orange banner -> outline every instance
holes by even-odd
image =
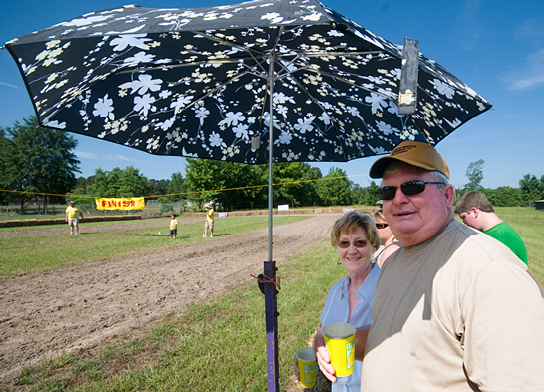
[[[95,198],[96,208],[99,210],[141,210],[145,209],[145,202],[144,197],[140,197],[136,198]]]

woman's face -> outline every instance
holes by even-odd
[[[380,242],[384,243],[392,236],[392,232],[390,227],[388,226],[386,222],[378,217],[375,217],[375,222],[377,226],[378,233],[380,237]],[[379,228],[384,226],[381,225],[387,225],[387,227],[383,228]]]
[[[368,235],[362,227],[358,227],[355,231],[348,233],[341,233],[336,246],[336,250],[341,262],[350,274],[361,274],[365,272],[371,262],[375,249],[368,241]],[[342,245],[348,245],[344,249]],[[356,244],[361,247],[355,247]]]

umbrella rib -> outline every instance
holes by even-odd
[[[270,79],[275,79],[272,75],[268,75],[267,79],[267,87],[265,90],[265,94],[263,99],[262,112],[261,111],[259,130],[263,129],[264,114],[266,109],[266,104],[267,96],[266,91],[270,91],[270,83],[274,83],[276,82]],[[285,28],[282,25],[279,30],[274,43],[272,47],[274,54],[279,40]],[[271,111],[269,120],[272,128],[273,126],[273,114]],[[280,64],[277,61],[276,64]],[[272,97],[269,98],[272,99]]]
[[[201,36],[208,39],[240,50],[249,54],[260,67],[264,73],[268,72],[255,57],[252,53],[253,49],[246,47],[246,46],[220,39],[209,34],[202,32],[195,31],[193,33]],[[258,52],[260,56],[265,56],[263,52],[258,51],[254,50],[257,54]]]
[[[328,72],[323,71],[307,67],[308,66],[302,66],[293,72],[288,73],[292,75],[295,72],[302,70],[306,70],[312,72],[323,75],[353,86],[364,90],[370,92],[374,93],[392,101],[394,101],[391,96],[372,89],[370,89],[359,84],[353,82],[340,76],[332,74]],[[285,75],[285,77],[289,75]]]

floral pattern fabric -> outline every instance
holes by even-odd
[[[6,43],[6,47],[17,61],[41,124],[118,143],[159,155],[176,155],[251,163],[268,163],[269,134],[272,121],[274,161],[346,161],[361,157],[388,153],[402,140],[419,140],[435,144],[465,122],[491,108],[489,103],[439,65],[420,54],[416,113],[409,117],[398,114],[397,105],[403,49],[375,35],[315,0],[257,0],[234,5],[191,9],[156,9],[128,6],[88,14]]]

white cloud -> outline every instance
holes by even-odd
[[[20,90],[24,90],[18,86],[9,84],[4,82],[0,82],[0,85],[2,85],[12,88]]]
[[[88,152],[80,150],[76,150],[75,155],[80,159],[98,160],[117,161],[125,161],[137,163],[146,163],[143,161],[139,160],[122,155],[118,154],[99,154],[91,152]]]
[[[521,64],[509,80],[510,88],[512,90],[523,90],[538,87],[544,85],[544,47],[528,55],[524,64]]]

